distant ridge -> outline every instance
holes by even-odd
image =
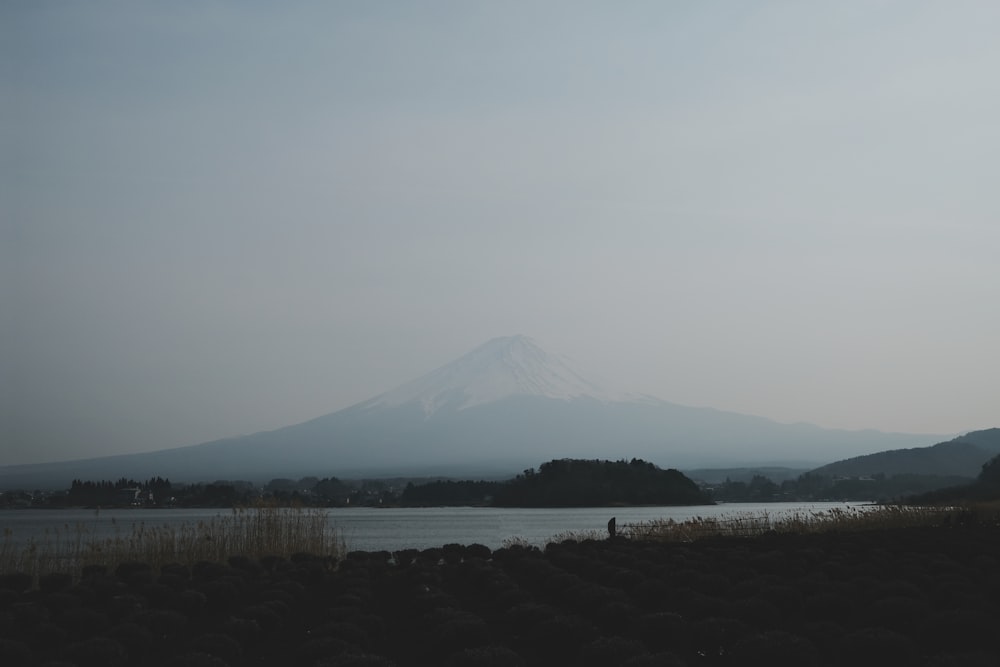
[[[1000,427],[972,432],[932,446],[885,451],[838,461],[815,469],[814,473],[833,476],[856,477],[883,474],[887,475],[910,474],[976,477],[981,471],[982,465],[1000,452]]]
[[[761,417],[680,405],[649,396],[610,392],[575,372],[563,358],[545,351],[532,339],[519,335],[492,339],[459,358],[408,383],[350,407],[305,422],[270,431],[155,452],[54,463],[0,467],[0,488],[67,488],[73,478],[98,479],[169,477],[173,483],[234,479],[265,481],[278,477],[329,476],[350,477],[511,475],[546,459],[643,459],[664,468],[706,468],[778,465],[805,469],[842,457],[889,449],[933,444],[940,436],[823,429],[810,424],[781,424]]]

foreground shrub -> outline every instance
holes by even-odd
[[[639,640],[615,636],[616,637],[601,637],[584,646],[578,664],[588,667],[612,667],[620,665],[629,659],[648,654],[645,645]]]
[[[750,665],[767,665],[771,667],[809,667],[819,665],[819,653],[814,645],[806,639],[793,634],[781,631],[770,631],[759,634],[750,635],[737,642],[732,651],[732,657]]]
[[[32,650],[23,642],[0,638],[0,664],[12,667],[19,667],[31,664],[32,658]]]
[[[526,664],[522,657],[508,647],[491,645],[466,649],[460,652],[453,654],[447,663],[448,667],[522,667]]]
[[[622,663],[620,667],[688,667],[688,663],[674,653],[666,652],[661,653],[647,654],[631,658]]]
[[[909,664],[917,659],[918,653],[916,644],[908,638],[895,632],[881,628],[867,628],[845,635],[840,645],[840,654],[845,664],[850,664],[856,667],[882,667],[886,665],[898,665]]]
[[[128,654],[124,646],[116,640],[105,637],[94,637],[69,646],[66,652],[69,659],[80,667],[118,667],[127,664]]]
[[[381,655],[369,654],[344,653],[337,656],[319,661],[315,663],[315,667],[396,667],[396,663],[390,659]]]

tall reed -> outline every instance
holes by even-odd
[[[995,523],[1000,517],[1000,507],[981,505],[962,507],[915,507],[899,505],[855,506],[818,511],[783,514],[773,516],[766,512],[758,513],[741,512],[717,517],[697,517],[679,522],[672,519],[662,519],[623,524],[618,532],[624,537],[637,540],[669,541],[686,542],[708,537],[751,537],[771,533],[814,533],[832,531],[845,531],[878,530],[908,527],[958,525],[972,521],[979,523]]]
[[[111,569],[123,562],[140,561],[157,568],[168,563],[192,564],[198,561],[223,561],[235,555],[257,558],[268,555],[287,557],[298,552],[324,556],[336,556],[346,551],[342,538],[330,526],[327,513],[317,509],[260,505],[247,508],[234,508],[230,514],[196,522],[150,526],[140,521],[125,529],[113,520],[114,536],[95,536],[86,524],[78,524],[23,543],[15,543],[9,529],[5,529],[3,542],[0,546],[0,572],[24,572],[34,576],[54,572],[78,573],[86,565],[103,565]]]

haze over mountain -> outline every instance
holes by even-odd
[[[146,453],[55,463],[0,467],[0,487],[66,486],[73,478],[96,479],[161,476],[177,481],[229,479],[267,480],[275,477],[426,474],[508,474],[553,458],[642,458],[665,467],[728,466],[779,464],[811,467],[842,456],[931,443],[941,436],[829,430],[806,424],[780,424],[764,418],[674,404],[650,396],[620,394],[603,389],[571,369],[567,363],[524,336],[497,337],[456,360],[406,384],[348,408],[291,426],[192,446]]]

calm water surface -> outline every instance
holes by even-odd
[[[823,512],[835,508],[860,507],[862,503],[774,503],[758,504],[736,503],[711,506],[668,507],[522,509],[467,507],[429,508],[332,508],[326,510],[331,526],[343,539],[350,550],[390,550],[437,547],[448,543],[481,544],[498,549],[507,539],[515,538],[540,546],[561,533],[594,531],[596,536],[605,537],[607,520],[615,516],[618,524],[663,519],[682,521],[696,517],[736,516],[748,513],[778,517],[789,514]],[[98,538],[130,535],[135,527],[190,524],[231,515],[228,511],[217,509],[117,509],[113,510],[0,510],[0,526],[7,544],[19,544],[32,540],[75,540],[79,533]]]

